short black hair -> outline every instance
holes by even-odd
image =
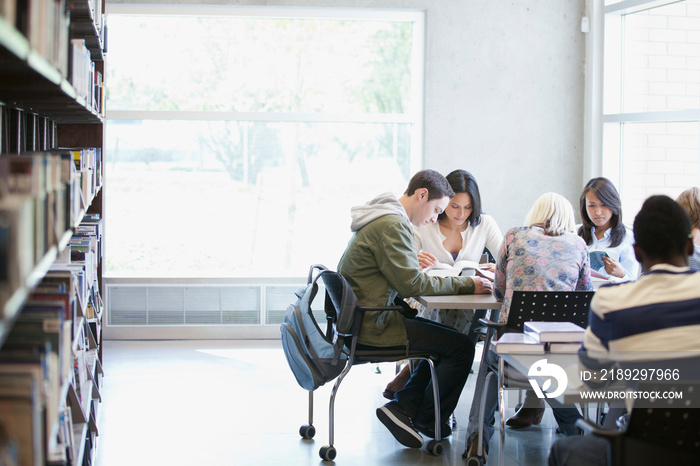
[[[417,189],[426,188],[429,194],[428,200],[441,199],[445,197],[451,198],[454,196],[454,192],[447,181],[444,176],[435,170],[426,169],[418,172],[411,178],[405,194],[409,196],[413,195]]]
[[[482,212],[481,201],[478,185],[472,174],[465,170],[457,169],[448,174],[446,178],[455,194],[461,193],[465,193],[469,194],[472,200],[472,212],[467,220],[468,224],[472,226],[480,225]],[[439,220],[446,216],[445,211],[438,216]]]
[[[651,259],[660,260],[667,260],[677,254],[685,255],[691,229],[688,215],[682,207],[667,195],[655,195],[650,197],[644,202],[640,211],[635,218],[633,228],[636,245],[644,251]]]

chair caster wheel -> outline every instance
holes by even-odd
[[[466,462],[466,466],[484,466],[484,460],[482,457],[476,456],[472,456],[467,458]]]
[[[304,439],[311,439],[314,437],[315,433],[315,428],[313,425],[309,424],[305,424],[300,427],[299,432],[300,436]]]
[[[443,454],[444,447],[443,443],[440,441],[434,440],[432,440],[428,442],[427,446],[427,450],[432,454],[435,456],[439,456]]]
[[[335,448],[330,445],[326,445],[328,446],[324,446],[319,450],[319,454],[323,461],[333,461],[335,458],[337,453]]]

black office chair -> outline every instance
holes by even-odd
[[[438,360],[438,356],[433,353],[412,351],[408,346],[390,347],[370,347],[358,345],[357,341],[365,311],[380,311],[405,312],[404,308],[400,306],[368,307],[359,306],[356,296],[351,287],[344,277],[337,272],[325,271],[321,277],[324,283],[327,298],[326,313],[332,325],[334,337],[343,343],[348,355],[346,366],[337,378],[330,395],[329,412],[329,444],[321,447],[319,454],[322,459],[330,461],[336,458],[337,453],[334,443],[334,404],[339,387],[344,378],[354,365],[369,363],[394,362],[405,359],[414,360],[426,360],[430,367],[434,399],[436,439],[427,442],[427,450],[434,455],[441,455],[444,449],[444,445],[441,438],[440,401],[435,364]]]
[[[505,439],[505,421],[504,390],[509,389],[525,390],[532,388],[526,376],[508,368],[500,358],[498,367],[494,367],[487,364],[486,357],[493,339],[499,337],[506,332],[523,332],[525,322],[534,321],[572,322],[584,328],[587,327],[589,305],[593,295],[593,291],[514,291],[512,299],[507,323],[498,323],[499,312],[492,314],[493,321],[481,319],[481,323],[487,327],[487,334],[482,354],[481,364],[486,365],[488,369],[480,402],[478,440],[478,449],[476,455],[469,456],[468,431],[465,442],[466,448],[463,456],[468,466],[482,466],[485,462],[483,449],[483,421],[487,388],[491,377],[497,377],[499,381],[500,428],[500,457],[503,462],[503,447]]]
[[[700,382],[687,382],[639,383],[638,391],[682,392],[683,398],[658,399],[651,402],[645,401],[642,407],[637,401],[630,414],[626,430],[620,431],[603,430],[587,419],[578,419],[577,424],[585,433],[605,438],[609,443],[608,464],[612,466],[628,466],[645,464],[692,465],[697,466],[700,462]]]

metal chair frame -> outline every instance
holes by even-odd
[[[427,443],[427,450],[434,455],[440,456],[445,448],[441,436],[440,399],[435,365],[439,359],[435,353],[410,351],[407,346],[382,348],[358,345],[357,341],[365,313],[371,311],[406,312],[402,306],[361,307],[357,303],[357,299],[352,289],[345,279],[338,272],[324,270],[321,277],[326,288],[326,314],[328,321],[328,329],[326,337],[335,342],[348,356],[345,366],[337,378],[332,389],[329,402],[329,444],[320,448],[319,455],[324,461],[331,461],[335,459],[337,451],[334,445],[335,437],[335,420],[334,407],[339,388],[343,380],[354,365],[369,363],[394,362],[405,360],[426,360],[430,368],[434,400],[435,420],[435,438]],[[309,422],[300,428],[300,435],[306,439],[312,438],[316,431],[313,425],[313,391],[309,391]],[[338,328],[339,321],[344,322],[343,327],[349,322],[349,332]]]
[[[526,321],[563,321],[575,323],[585,328],[588,322],[588,308],[594,291],[514,291],[507,323],[497,323],[498,313],[492,313],[493,320],[480,319],[481,323],[487,327],[487,335],[482,354],[481,364],[486,364],[486,356],[494,337],[502,335],[505,331],[514,332],[522,332]],[[483,445],[483,424],[487,390],[490,380],[494,375],[498,378],[500,415],[499,432],[499,451],[500,465],[504,460],[505,426],[505,389],[531,389],[530,383],[507,377],[507,369],[502,358],[499,358],[498,367],[488,367],[488,372],[484,381],[484,388],[480,402],[477,452],[475,456],[469,456],[468,431],[465,440],[465,450],[463,457],[467,458],[467,466],[479,466],[484,464]]]

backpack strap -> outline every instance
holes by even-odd
[[[394,300],[394,305],[401,307],[403,309],[401,312],[402,315],[407,318],[412,319],[416,318],[418,311],[407,304],[404,299],[397,295]]]

